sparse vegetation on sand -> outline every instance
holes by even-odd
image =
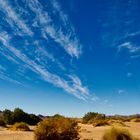
[[[5,140],[80,140],[133,140],[139,140],[133,137],[135,136],[140,139],[139,131],[140,119],[140,115],[123,116],[119,115],[110,116],[106,116],[103,114],[98,113],[94,112],[90,112],[86,113],[82,121],[82,118],[67,118],[61,115],[57,114],[53,116],[41,116],[41,120],[40,117],[33,114],[29,114],[18,108],[17,108],[13,111],[7,110],[1,111],[0,120],[0,139]],[[39,121],[39,122],[36,127],[36,124]],[[33,127],[31,124],[35,124]],[[123,128],[127,128],[129,130],[127,130]],[[15,130],[13,131],[8,131],[10,130]],[[134,136],[132,136],[133,133]],[[29,130],[31,129],[32,131]]]
[[[135,119],[131,119],[131,122],[140,122],[140,118],[133,118]]]
[[[97,120],[93,122],[93,126],[95,127],[102,126],[106,126],[111,124],[106,120]]]
[[[57,116],[44,120],[38,124],[37,128],[35,132],[35,140],[79,140],[79,136],[78,132],[77,123],[70,119],[60,116],[57,115]]]
[[[118,128],[112,127],[112,128],[106,131],[103,137],[103,140],[139,140],[135,138],[134,139],[134,135],[133,137],[132,134],[127,130],[123,128]]]
[[[120,120],[109,119],[108,122],[111,126],[116,126],[123,127],[127,127],[127,126],[124,121]]]
[[[10,129],[10,130],[17,131],[30,131],[30,130],[29,126],[25,123],[23,122],[19,122],[21,123],[15,123]]]
[[[104,114],[100,114],[96,112],[89,112],[85,114],[83,118],[83,123],[86,123],[91,124],[97,120],[105,120],[105,115]]]

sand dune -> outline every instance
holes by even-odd
[[[80,124],[78,125],[81,126],[80,133],[81,139],[79,140],[85,140],[83,139],[92,140],[90,139],[97,140],[101,140],[102,137],[105,131],[109,129],[112,126],[107,126],[93,127],[92,125]],[[0,140],[34,140],[34,135],[33,131],[28,132],[18,131],[12,131],[8,130],[5,128],[0,128]],[[126,128],[135,136],[140,139],[140,123],[129,122],[125,124],[128,126]]]

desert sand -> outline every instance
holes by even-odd
[[[79,140],[101,140],[103,135],[105,131],[109,129],[112,126],[106,126],[94,127],[91,125],[83,124],[79,124],[80,128],[81,126],[80,133],[81,139]],[[34,132],[32,131],[28,132],[18,131],[12,131],[8,130],[5,128],[0,128],[0,140],[34,140]],[[129,130],[134,136],[140,139],[140,123],[129,122],[124,124],[126,124],[126,127],[123,127]]]
[[[113,126],[105,126],[93,127],[92,125],[80,124],[79,125],[81,126],[81,130],[80,134],[81,138],[80,140],[84,140],[85,139],[90,140],[94,139],[92,140],[101,140],[103,135],[106,131],[112,127]],[[140,139],[140,123],[128,122],[124,124],[126,124],[126,128],[125,126],[124,128],[129,130],[134,136]]]

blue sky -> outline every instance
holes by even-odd
[[[94,111],[109,114],[129,114],[140,113],[139,107],[140,105],[139,99],[140,99],[140,44],[139,40],[140,38],[140,6],[140,0],[91,0],[35,0],[0,0],[0,109],[2,110],[6,108],[13,109],[16,107],[20,107],[26,111],[38,114],[51,115],[58,113],[68,116],[81,116],[90,111]]]

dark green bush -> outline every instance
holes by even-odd
[[[5,109],[2,114],[2,120],[7,124],[13,124],[12,113],[10,110],[6,109]]]
[[[18,122],[26,122],[28,119],[28,114],[23,111],[23,110],[19,108],[15,108],[12,114],[13,123]]]
[[[88,113],[84,115],[83,119],[83,123],[91,123],[95,120],[104,120],[105,119],[105,115],[104,114],[100,114],[95,112],[88,112]]]
[[[0,119],[0,126],[5,127],[6,125],[4,121]]]
[[[31,125],[35,125],[42,120],[41,119],[41,118],[33,114],[29,114],[28,117],[28,121],[25,122]]]
[[[59,114],[55,114],[55,115],[50,118],[52,118],[59,119],[57,118],[61,118],[65,117]]]
[[[35,132],[35,140],[79,140],[79,136],[77,128],[77,123],[76,123],[73,121],[67,118],[58,116],[56,117],[47,119],[39,123]]]
[[[35,125],[40,121],[42,120],[37,116],[33,114],[29,114],[24,112],[23,110],[19,108],[15,108],[13,112],[9,110],[7,110],[7,109],[3,111],[2,116],[2,120],[7,124],[13,124],[17,122],[24,122],[30,125]]]

